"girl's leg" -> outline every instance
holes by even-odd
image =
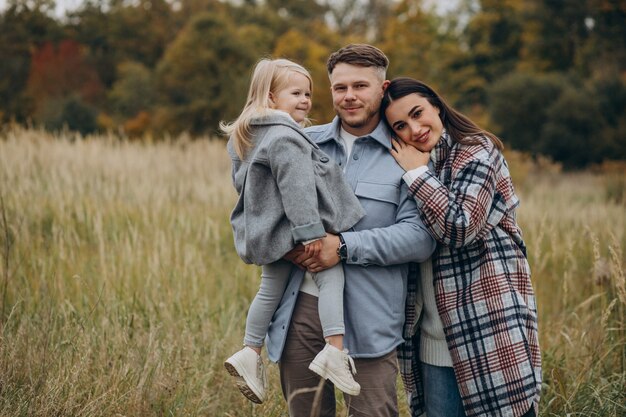
[[[292,267],[291,263],[284,261],[278,261],[271,264],[262,266],[262,271],[260,287],[255,297],[250,306],[247,317],[244,344],[254,349],[259,353],[262,346],[272,317],[281,299],[287,284]]]
[[[431,365],[421,362],[422,381],[424,381],[424,393],[425,409],[427,417],[465,417],[465,414],[453,368],[451,367],[444,367]]]
[[[319,315],[324,337],[328,343],[309,365],[309,369],[316,373],[325,379],[329,379],[337,388],[349,395],[355,396],[360,394],[360,385],[354,380],[353,373],[355,373],[354,364],[347,351],[343,349],[343,337],[345,330],[343,315],[343,298],[344,276],[342,264],[338,265],[316,274],[313,278],[319,289],[318,305]]]
[[[340,263],[332,267],[313,275],[313,278],[319,288],[318,309],[323,331],[323,335],[329,344],[341,350],[343,349],[343,336],[345,333],[343,301],[344,279],[344,273],[342,264]]]
[[[228,358],[224,363],[226,370],[236,379],[238,388],[247,398],[256,403],[264,402],[267,383],[263,361],[260,353],[271,318],[280,301],[290,274],[291,264],[286,262],[279,261],[270,265],[263,266],[260,288],[251,305],[247,316],[246,331],[244,341],[245,347]]]

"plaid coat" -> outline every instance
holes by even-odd
[[[439,243],[433,257],[435,295],[466,416],[520,416],[538,404],[541,384],[541,363],[537,326],[537,312],[525,247],[515,216],[515,210],[519,202],[514,192],[506,161],[488,138],[479,137],[476,145],[455,144],[445,132],[431,155],[436,173],[422,173],[408,189],[417,202],[423,222]],[[419,335],[415,305],[415,285],[419,268],[414,267],[409,282],[404,333],[405,342],[398,350],[402,376],[414,417],[423,414],[423,394],[419,371]]]

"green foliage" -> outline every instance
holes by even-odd
[[[234,118],[241,109],[247,93],[247,76],[261,51],[249,48],[254,41],[245,36],[246,31],[235,26],[227,17],[204,13],[193,19],[181,32],[177,38],[168,48],[163,59],[157,69],[157,81],[162,100],[167,105],[162,114],[165,131],[176,132],[187,131],[195,135],[215,131],[220,120]]]
[[[156,98],[156,90],[150,69],[140,63],[134,62],[125,62],[120,65],[118,69],[118,78],[109,93],[108,97],[113,114],[119,115],[122,119],[129,116],[134,116],[141,111],[151,109]]]
[[[626,83],[617,78],[610,78],[597,81],[593,83],[594,97],[598,102],[602,116],[606,121],[605,127],[601,133],[606,139],[607,147],[607,151],[604,156],[610,159],[626,160],[626,119]]]
[[[576,89],[587,89],[594,110],[599,106],[603,120],[593,132],[595,148],[590,154],[578,156],[565,166],[576,167],[604,159],[626,159],[624,93],[626,66],[626,13],[621,0],[458,0],[451,5],[422,0],[312,0],[223,1],[219,0],[117,0],[87,1],[61,21],[51,18],[54,3],[50,0],[10,0],[0,19],[0,122],[53,120],[62,111],[50,103],[63,102],[73,94],[96,111],[99,127],[152,135],[157,138],[186,131],[193,136],[216,131],[218,121],[236,118],[245,97],[250,69],[260,57],[272,55],[294,59],[309,68],[315,84],[313,120],[326,123],[333,115],[324,63],[329,53],[348,43],[367,42],[382,48],[391,60],[389,76],[408,75],[428,82],[452,104],[483,126],[497,130],[514,148],[561,158],[566,153],[558,136],[569,132],[565,119],[579,125],[588,121],[584,112],[571,110],[548,112],[566,87],[557,79],[576,80]],[[63,46],[74,45],[73,54],[63,53]]]
[[[575,76],[565,77],[558,73],[542,75],[522,73],[514,73],[494,83],[489,90],[489,111],[491,120],[501,138],[515,149],[537,154],[542,154],[562,163],[565,168],[583,168],[606,159],[626,159],[626,141],[622,132],[626,125],[626,86],[618,79],[603,80],[587,85]]]
[[[519,0],[502,1],[498,0],[481,0],[481,12],[474,15],[469,22],[466,29],[466,37],[468,44],[471,62],[480,69],[479,73],[488,83],[508,73],[513,70],[517,61],[522,43],[522,22],[520,12],[523,2]]]
[[[327,58],[332,51],[329,47],[313,39],[306,33],[294,29],[285,33],[277,40],[273,55],[279,57],[287,57],[301,64],[307,68],[311,74],[313,81],[313,109],[309,117],[319,123],[325,123],[330,121],[334,115],[330,90],[330,84],[325,63]],[[319,27],[317,31],[319,38],[319,33],[325,31],[324,27]]]
[[[173,39],[181,26],[167,1],[161,0],[141,0],[136,2],[112,2],[106,7],[104,2],[88,2],[82,7],[70,15],[69,28],[77,41],[88,46],[91,58],[99,72],[100,79],[108,88],[112,85],[118,76],[117,71],[118,65],[126,61],[133,61],[141,63],[150,68],[154,68],[162,56],[167,44]]]
[[[558,98],[566,83],[558,74],[546,75],[536,75],[524,73],[513,73],[494,83],[488,91],[489,97],[489,107],[490,119],[496,127],[495,131],[506,144],[516,149],[537,154],[541,149],[541,129],[548,120],[548,109]]]
[[[66,128],[84,134],[93,133],[97,128],[96,117],[97,119],[97,112],[93,107],[87,104],[79,96],[74,95],[67,97],[56,97],[45,100],[40,111],[39,122],[46,128],[54,131],[58,131]]]
[[[527,29],[526,43],[527,59],[534,61],[537,70],[546,71],[565,71],[576,66],[584,71],[585,63],[580,62],[585,43],[589,37],[590,31],[585,25],[585,20],[589,15],[589,2],[576,0],[555,1],[551,0],[530,0],[526,12],[526,19],[535,23]]]
[[[601,161],[601,156],[605,154],[607,145],[601,133],[606,123],[601,113],[599,103],[591,98],[593,93],[583,88],[567,87],[559,97],[546,111],[547,121],[541,132],[541,152],[557,161],[563,162],[564,166],[570,168],[578,168]]]
[[[0,15],[0,67],[0,122],[13,118],[24,123],[33,110],[32,102],[24,94],[29,75],[31,62],[31,52],[46,42],[59,40],[63,36],[61,25],[45,13],[46,9],[36,7],[30,8],[25,5],[19,6],[15,3]]]

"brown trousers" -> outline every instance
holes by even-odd
[[[279,365],[282,391],[287,402],[290,417],[335,417],[335,388],[330,382],[322,380],[319,376],[308,369],[309,364],[325,345],[318,313],[317,297],[300,292],[288,332],[285,346]],[[357,396],[344,395],[345,401],[349,409],[348,415],[354,417],[398,417],[396,386],[398,371],[396,349],[380,358],[364,359],[355,359],[357,373],[354,378],[361,386],[361,393]]]

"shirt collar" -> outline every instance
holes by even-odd
[[[443,129],[441,137],[431,152],[431,159],[436,169],[440,168],[440,165],[446,160],[449,155],[454,143],[451,137],[445,129]]]
[[[370,133],[361,137],[369,137],[390,151],[391,148],[391,136],[389,131],[384,122],[381,119],[375,129]],[[331,124],[330,128],[327,129],[324,134],[317,139],[317,143],[319,144],[333,140],[338,143],[340,143],[340,136],[341,122],[338,116],[335,116]]]

